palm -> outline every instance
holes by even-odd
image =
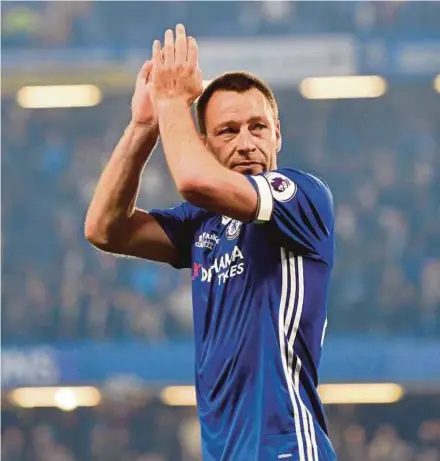
[[[147,61],[142,68],[138,75],[135,91],[132,100],[132,118],[133,122],[143,124],[157,124],[157,114],[152,98],[152,91],[151,84],[149,80],[149,76],[152,66],[151,61]]]
[[[183,100],[190,105],[199,97],[203,90],[202,79],[202,75],[198,63],[198,48],[196,40],[192,37],[187,37],[184,26],[180,24],[176,26],[176,37],[174,40],[174,32],[169,28],[165,33],[164,47],[162,49],[160,41],[156,40],[153,44],[153,49],[152,58],[154,65],[151,77],[154,92],[153,97],[154,101],[159,109],[160,101],[179,100]]]

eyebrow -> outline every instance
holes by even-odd
[[[238,122],[235,120],[229,120],[222,122],[215,127],[215,130],[218,130],[220,128],[230,125],[235,125],[240,122]],[[250,123],[258,121],[265,121],[266,119],[266,117],[258,116],[254,116],[247,120],[248,123]]]
[[[237,121],[232,120],[228,120],[226,121],[219,123],[221,124],[216,125],[215,129],[217,129],[221,128],[225,126],[237,124]]]

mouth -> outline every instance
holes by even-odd
[[[263,164],[259,162],[255,162],[245,161],[246,162],[242,162],[234,164],[233,168],[247,168],[260,167],[264,167],[264,165]]]

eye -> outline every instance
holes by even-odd
[[[253,125],[252,129],[254,130],[258,130],[258,131],[267,128],[265,127],[267,126],[262,123],[257,123]]]
[[[227,127],[220,130],[218,134],[221,135],[232,134],[236,133],[236,130],[230,127]]]

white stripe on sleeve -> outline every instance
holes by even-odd
[[[268,182],[265,177],[261,176],[253,176],[252,178],[257,186],[260,201],[259,202],[259,209],[256,217],[255,222],[260,223],[268,222],[271,218],[273,210],[273,198],[270,186]]]

